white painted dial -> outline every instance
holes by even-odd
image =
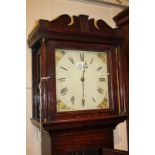
[[[57,108],[57,112],[74,111],[80,110],[99,109],[108,109],[109,107],[109,101],[108,84],[107,61],[107,56],[106,52],[95,52],[75,50],[57,49],[56,50],[55,54],[56,62],[56,90]]]

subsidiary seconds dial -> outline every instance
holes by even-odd
[[[56,63],[56,90],[57,108],[57,112],[74,111],[80,110],[99,109],[108,109],[109,107],[109,100],[108,83],[107,60],[107,53],[105,52],[87,51],[76,50],[56,49],[55,55]]]

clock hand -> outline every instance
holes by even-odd
[[[85,70],[84,68],[83,75],[83,79],[82,83],[83,87],[83,100],[84,98],[84,79],[85,81],[84,76]]]
[[[81,78],[82,86],[82,98],[83,96],[82,101],[82,102],[83,107],[85,103],[84,94],[84,85],[85,77],[84,79],[85,70],[84,68],[84,70]]]

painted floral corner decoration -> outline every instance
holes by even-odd
[[[57,112],[66,111],[72,110],[72,109],[68,107],[60,100],[58,100],[57,103]]]
[[[62,58],[65,54],[66,53],[62,50],[58,49],[56,49],[55,56],[56,60],[56,64],[58,64],[58,63]]]
[[[98,53],[98,57],[102,60],[103,63],[107,63],[107,55],[104,51],[104,53]]]
[[[108,99],[106,98],[104,98],[102,102],[96,107],[100,109],[105,109],[109,108]]]

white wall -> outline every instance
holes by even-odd
[[[26,16],[27,22],[26,21],[27,31],[27,37],[34,25],[36,20],[41,19],[39,18],[51,20],[57,16],[64,14],[74,15],[85,14],[92,18],[105,20],[111,27],[115,27],[115,24],[112,18],[114,16],[119,12],[122,10],[120,8],[112,7],[104,5],[94,5],[86,3],[82,3],[74,1],[68,0],[27,0],[27,18]],[[40,138],[38,133],[38,129],[34,126],[32,124],[30,121],[31,116],[32,112],[32,86],[31,79],[32,75],[31,64],[32,66],[31,57],[31,51],[27,46],[26,49],[26,63],[27,82],[26,86],[27,98],[27,106],[26,125],[27,123],[26,134],[27,141],[26,143],[27,155],[41,155]],[[114,136],[115,148],[118,149],[127,150],[127,140],[126,127],[126,123],[121,123],[114,132]]]

